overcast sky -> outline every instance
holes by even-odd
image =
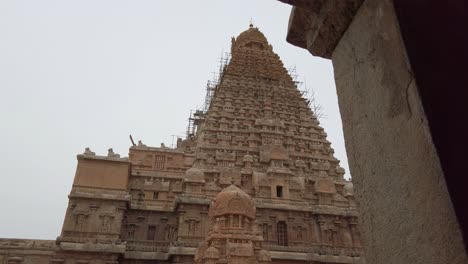
[[[60,233],[76,165],[76,154],[83,152],[85,147],[89,147],[98,154],[104,155],[109,147],[126,157],[130,145],[129,134],[148,145],[157,146],[162,142],[171,146],[172,135],[184,135],[190,110],[203,105],[206,83],[216,69],[221,52],[230,50],[231,37],[247,29],[250,19],[266,36],[287,67],[296,66],[300,79],[315,90],[316,100],[324,107],[327,117],[322,122],[338,158],[348,174],[348,169],[331,62],[313,57],[306,51],[288,44],[285,40],[288,21],[291,7],[274,0],[147,1],[95,0],[66,1],[30,0],[0,0],[0,189],[0,237],[55,239]]]

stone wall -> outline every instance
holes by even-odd
[[[314,55],[332,59],[349,163],[355,186],[356,200],[361,213],[360,221],[367,263],[468,263],[462,237],[448,192],[438,156],[432,140],[427,120],[407,56],[392,1],[365,0],[345,1],[316,1],[282,0],[295,6],[291,15],[287,38],[290,43],[307,49]]]
[[[91,244],[90,246],[95,248],[97,252],[86,251],[74,251],[69,249],[66,245],[60,244],[53,240],[41,240],[19,239],[0,239],[0,264],[117,264],[118,256],[106,253],[95,244]]]
[[[34,240],[12,239],[0,239],[0,264],[9,263],[40,264],[48,264],[53,256],[57,247],[55,244],[55,241],[45,240]]]
[[[393,6],[391,1],[368,0],[364,2],[354,19],[334,50],[332,57],[347,150],[356,191],[356,198],[361,209],[366,256],[369,263],[404,263],[467,263],[461,235],[447,190],[437,154],[432,141],[424,112],[422,108],[414,79],[405,52]]]

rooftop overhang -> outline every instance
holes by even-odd
[[[293,45],[306,49],[315,56],[331,59],[332,54],[341,37],[347,29],[363,0],[279,0],[282,2],[293,5],[289,21],[287,36],[287,41]]]

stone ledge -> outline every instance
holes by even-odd
[[[131,145],[130,150],[151,151],[156,152],[168,152],[173,153],[184,154],[184,151],[180,149],[175,148],[163,147],[142,146],[141,146],[132,146]]]
[[[72,190],[68,197],[71,198],[79,198],[98,199],[102,200],[125,201],[131,201],[131,196],[128,192],[119,190],[100,188],[86,187],[76,186],[74,185]]]
[[[284,0],[283,2],[293,5],[288,26],[287,41],[293,45],[306,49],[315,56],[331,59],[333,51],[354,17],[363,0],[313,0],[309,1],[289,0]]]
[[[119,158],[121,157],[113,157],[96,155],[84,154],[78,154],[77,157],[78,160],[83,159],[93,160],[106,161],[117,162],[130,163],[129,158],[127,157]]]
[[[349,207],[340,207],[325,205],[303,205],[303,206],[287,204],[273,203],[269,203],[258,201],[258,198],[254,198],[257,209],[266,209],[285,210],[302,211],[307,212],[311,212],[315,214],[339,215],[348,216],[353,216],[357,217],[358,213],[356,212],[356,208],[351,206]]]
[[[197,248],[189,247],[170,247],[169,249],[169,253],[172,255],[195,255]]]
[[[130,251],[126,251],[124,254],[124,259],[131,259],[150,260],[168,260],[170,256],[170,254],[169,253],[157,252],[144,252]]]
[[[133,201],[129,204],[129,208],[133,210],[145,210],[149,211],[168,212],[175,212],[176,206],[176,202],[167,203],[163,205],[154,205],[141,203],[137,201]]]
[[[0,256],[11,254],[9,255],[28,256],[47,256],[54,255],[56,251],[57,250],[51,249],[30,249],[26,248],[14,249],[6,249],[0,248]]]
[[[210,205],[212,201],[212,198],[209,198],[205,196],[196,197],[192,196],[181,195],[176,199],[177,203],[192,204],[206,205]]]
[[[44,250],[42,249],[49,250],[55,250],[56,248],[56,244],[55,240],[51,240],[31,239],[9,238],[0,238],[0,249],[31,249]]]
[[[124,253],[125,251],[126,245],[124,244],[116,245],[118,244],[112,244],[90,243],[79,243],[65,242],[61,242],[60,244],[60,248],[61,250],[70,251],[74,251],[95,252],[116,253]]]
[[[359,257],[336,256],[322,255],[307,253],[292,252],[276,251],[270,251],[271,257],[272,259],[287,260],[309,261],[313,261],[331,263],[354,263],[352,264],[360,263],[364,263],[363,259]]]
[[[195,255],[197,249],[192,247],[170,247],[168,253],[162,252],[148,252],[126,251],[124,255],[125,259],[132,259],[153,260],[167,260],[171,257],[169,256],[180,255],[187,255],[191,256]]]

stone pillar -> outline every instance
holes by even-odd
[[[349,227],[350,232],[352,240],[352,244],[353,248],[359,248],[362,246],[361,242],[360,233],[357,228],[357,224],[354,220],[350,220]]]
[[[322,232],[323,226],[325,223],[324,218],[323,220],[321,216],[316,216],[315,219],[315,231],[316,229],[318,243],[322,245],[324,244],[322,237]]]
[[[452,205],[437,152],[432,140],[430,130],[403,42],[392,0],[356,0],[352,1],[324,0],[319,1],[283,0],[295,6],[291,15],[287,39],[289,43],[308,49],[313,55],[332,59],[347,152],[355,190],[355,198],[361,213],[360,224],[367,263],[468,263],[461,232]]]
[[[200,214],[201,218],[200,227],[201,225],[201,230],[200,235],[201,233],[204,237],[205,236],[207,235],[209,230],[208,225],[209,223],[206,222],[207,218],[207,212],[201,212]]]
[[[181,237],[186,236],[188,233],[188,231],[186,227],[187,225],[184,223],[185,219],[185,211],[178,213],[178,228],[177,241],[179,242],[181,241]]]

